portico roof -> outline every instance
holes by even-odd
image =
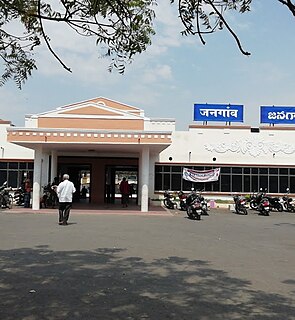
[[[49,151],[54,150],[60,152],[104,152],[121,153],[140,152],[144,146],[148,146],[150,151],[159,153],[171,144],[171,135],[176,121],[169,119],[151,119],[145,116],[144,110],[104,98],[100,97],[77,103],[66,106],[59,107],[54,110],[38,114],[26,116],[26,127],[13,127],[7,128],[7,141],[32,149],[42,148],[43,151]]]
[[[7,141],[29,148],[34,149],[41,147],[43,151],[56,150],[56,151],[89,152],[107,152],[111,151],[116,152],[139,152],[143,146],[148,146],[152,152],[160,152],[171,144],[171,132],[132,131],[91,130],[89,129],[67,129],[33,128],[7,128]]]

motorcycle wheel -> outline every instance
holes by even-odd
[[[189,207],[187,207],[187,210],[186,210],[188,218],[191,219],[195,218],[194,217],[192,211],[193,210]]]
[[[251,209],[256,210],[258,209],[258,207],[256,203],[257,202],[251,201],[250,200],[250,205]]]
[[[267,211],[263,211],[263,215],[265,216],[269,216],[269,212]]]
[[[238,210],[238,214],[245,215],[249,214],[248,213],[246,208],[241,208]]]
[[[167,201],[167,199],[164,199],[164,206],[169,209],[173,209],[174,207],[170,201]]]
[[[7,208],[12,209],[13,199],[13,198],[10,194],[9,196],[8,203],[7,204]]]
[[[283,208],[282,204],[279,203],[279,205],[278,203],[276,208],[278,212],[283,212]]]
[[[180,210],[182,211],[186,211],[187,210],[187,206],[184,204],[180,206]]]

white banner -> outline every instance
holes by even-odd
[[[219,178],[220,172],[220,168],[213,169],[209,170],[201,171],[185,168],[183,168],[183,179],[188,181],[195,182],[210,182],[217,181]]]

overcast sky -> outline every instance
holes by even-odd
[[[232,37],[224,31],[205,37],[206,45],[202,45],[197,38],[188,38],[180,36],[181,27],[174,7],[171,7],[168,0],[161,0],[157,10],[157,34],[154,38],[152,46],[143,54],[136,57],[133,63],[127,67],[125,74],[121,75],[116,72],[109,73],[107,69],[110,61],[98,58],[98,51],[93,40],[82,38],[66,32],[62,25],[46,26],[52,45],[73,72],[69,73],[63,69],[44,47],[40,48],[36,56],[38,69],[24,86],[21,91],[12,82],[0,88],[0,118],[11,121],[17,126],[24,126],[24,115],[52,110],[61,106],[101,96],[141,108],[148,117],[175,118],[178,130],[186,130],[189,124],[193,123],[193,103],[227,103],[244,105],[245,123],[254,126],[259,125],[259,107],[262,105],[295,106],[295,61],[294,57],[295,47],[295,19],[288,10],[276,0],[254,1],[252,12],[245,14],[237,14],[229,16],[229,22],[239,36],[244,49],[252,53],[249,58],[240,53]]]

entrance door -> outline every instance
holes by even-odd
[[[137,204],[137,198],[138,190],[137,186],[138,180],[138,166],[107,166],[105,174],[105,203],[113,203],[121,201],[120,187],[120,183],[124,177],[125,177],[129,184],[130,188],[130,195],[129,202]]]
[[[62,178],[63,174],[67,173],[70,177],[70,182],[71,180],[74,184],[76,189],[76,191],[73,196],[73,202],[81,202],[79,201],[87,202],[91,203],[91,166],[86,164],[61,164],[58,171],[60,174],[60,178]]]

